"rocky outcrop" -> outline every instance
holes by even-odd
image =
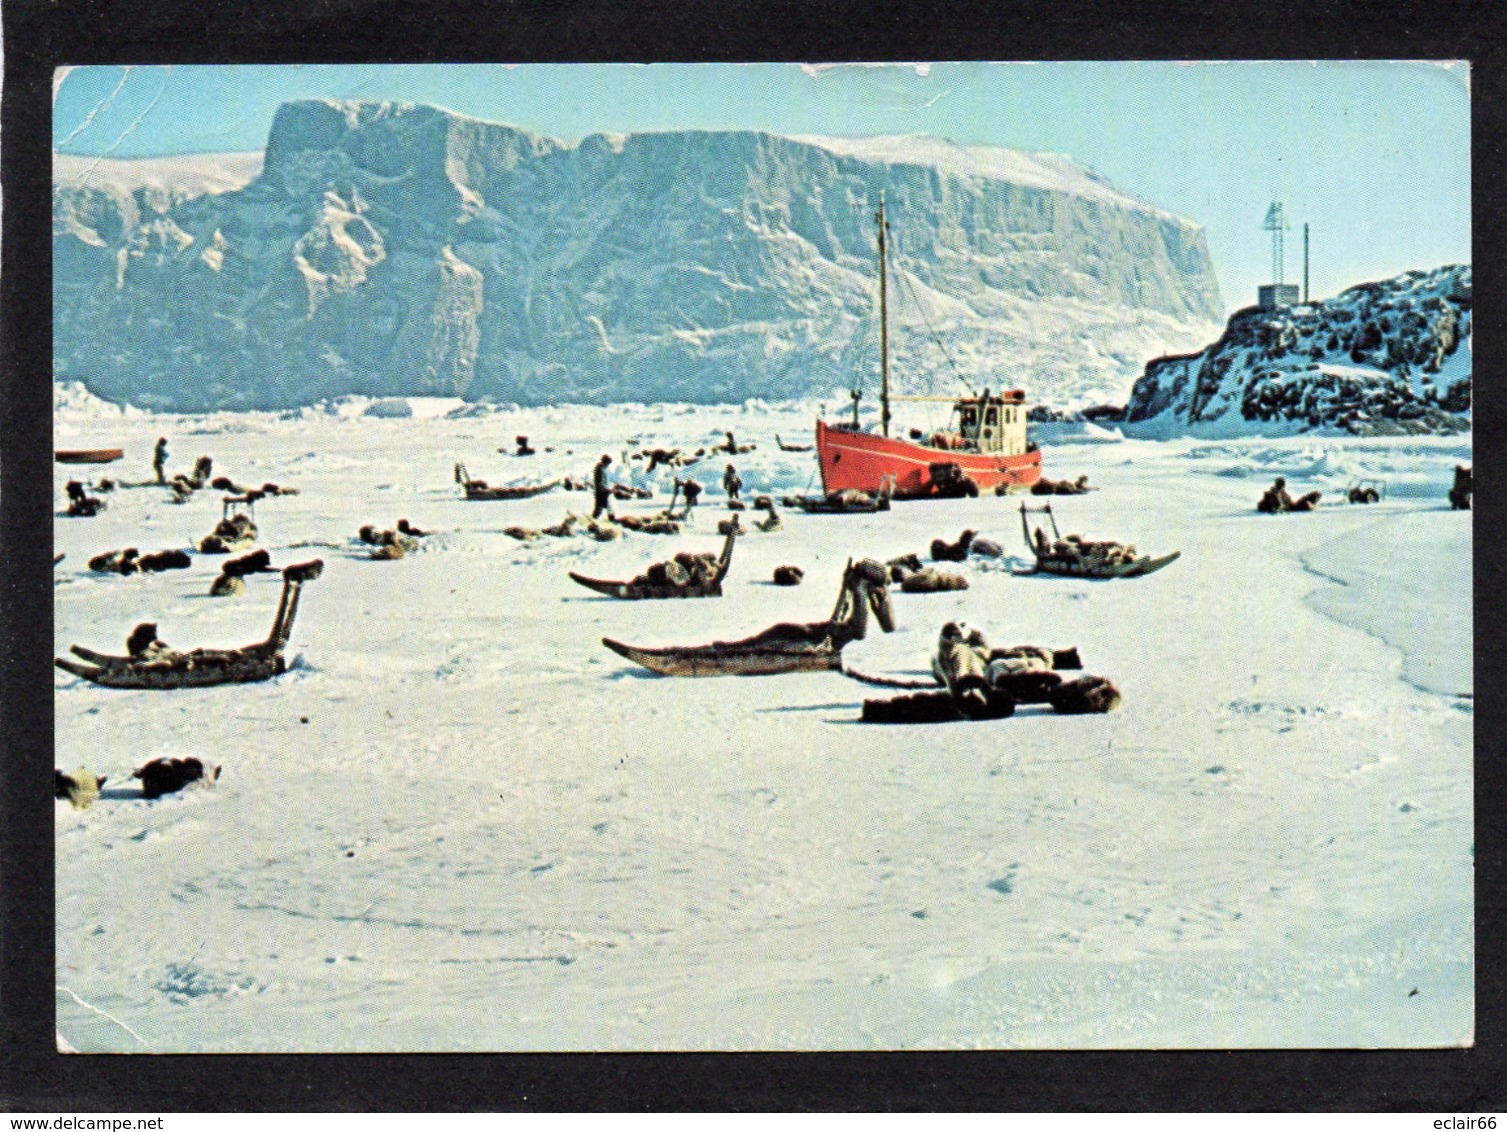
[[[1122,399],[1148,353],[1203,342],[1221,307],[1201,228],[1125,195],[1068,159],[906,137],[843,141],[734,131],[595,136],[574,145],[423,105],[319,101],[284,104],[275,116],[259,172],[239,187],[214,192],[133,184],[107,167],[54,183],[55,374],[109,398],[158,409],[283,408],[352,393],[376,398],[426,394],[530,403],[675,400],[701,402],[825,395],[876,369],[874,208],[885,193],[892,238],[892,376],[901,390],[956,390],[955,372],[983,386],[1029,379],[1031,395],[1066,404]]]
[[[1160,358],[1150,363],[1133,388],[1125,416],[1130,434],[1285,432],[1332,428],[1359,434],[1454,432],[1468,428],[1471,399],[1471,268],[1467,265],[1407,273],[1391,280],[1360,284],[1327,301],[1273,310],[1249,308],[1236,313],[1216,343],[1198,353]]]

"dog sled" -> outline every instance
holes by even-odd
[[[721,597],[723,581],[729,569],[738,528],[734,526],[728,530],[720,555],[714,558],[708,553],[702,555],[680,554],[667,562],[657,563],[642,575],[630,581],[611,581],[593,578],[573,572],[568,575],[572,580],[593,591],[611,597],[626,600]]]
[[[85,486],[76,480],[69,480],[65,487],[69,502],[65,512],[65,517],[92,517],[107,509],[108,505],[106,501],[98,497],[88,495]]]
[[[1284,514],[1313,512],[1319,507],[1322,492],[1316,491],[1308,492],[1295,500],[1287,491],[1285,478],[1277,476],[1272,486],[1261,496],[1256,506],[1256,512],[1263,514]]]
[[[1034,568],[1015,572],[1019,576],[1043,574],[1106,580],[1144,577],[1169,565],[1180,557],[1180,551],[1157,557],[1136,555],[1134,547],[1110,542],[1088,542],[1071,535],[1065,538],[1061,535],[1051,505],[1031,507],[1023,503],[1020,508],[1024,540],[1036,563]],[[1033,514],[1044,514],[1051,526],[1052,536],[1049,541],[1039,525],[1033,538],[1028,517]]]
[[[784,506],[795,508],[811,514],[850,514],[873,513],[889,510],[895,481],[893,476],[885,476],[876,496],[857,489],[845,489],[818,496],[788,496],[781,501]]]
[[[562,482],[558,479],[539,484],[493,486],[482,480],[471,480],[464,464],[456,463],[454,470],[455,481],[463,487],[465,499],[469,501],[503,501],[530,498],[548,492]]]
[[[1083,669],[1076,648],[1053,649],[1033,645],[991,649],[981,633],[952,622],[943,627],[932,663],[933,683],[868,676],[847,668],[843,674],[865,683],[911,691],[909,696],[865,700],[860,720],[867,723],[901,724],[1004,719],[1013,715],[1018,705],[1047,704],[1060,714],[1102,713],[1118,709],[1122,699],[1119,689],[1105,677],[1085,676],[1069,680],[1060,675],[1064,671]]]
[[[258,535],[254,514],[256,495],[250,494],[244,496],[222,496],[222,519],[211,533],[200,541],[197,548],[201,554],[225,554],[242,552],[254,548]]]
[[[842,648],[866,635],[871,611],[885,633],[895,629],[884,566],[867,559],[847,564],[838,601],[829,620],[809,624],[781,623],[743,640],[696,646],[640,647],[605,638],[601,643],[622,657],[662,675],[698,677],[732,675],[745,676],[840,670]]]
[[[188,652],[175,651],[155,639],[155,625],[140,625],[129,640],[130,656],[112,656],[72,644],[70,650],[80,661],[56,658],[55,665],[62,670],[96,684],[112,688],[162,690],[264,681],[287,670],[284,653],[296,616],[302,585],[321,576],[323,565],[321,559],[285,567],[279,605],[267,640],[238,649],[198,649]]]

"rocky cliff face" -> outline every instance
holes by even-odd
[[[1356,286],[1327,301],[1271,311],[1249,308],[1232,316],[1222,337],[1200,353],[1153,360],[1132,391],[1125,418],[1137,434],[1273,432],[1336,428],[1360,434],[1451,432],[1468,428],[1471,399],[1471,267],[1453,266]]]
[[[1145,357],[1205,342],[1220,303],[1200,228],[1126,196],[1065,158],[956,146],[925,137],[835,141],[736,131],[590,137],[575,145],[420,105],[300,101],[279,108],[259,173],[241,188],[212,193],[128,185],[106,170],[54,181],[55,373],[107,397],[162,409],[285,407],[340,395],[439,395],[533,403],[677,400],[699,402],[823,395],[877,370],[875,205],[884,192],[892,231],[892,371],[901,389],[957,391],[955,373],[976,384],[1019,387],[1060,404],[1122,397]]]

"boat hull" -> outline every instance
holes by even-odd
[[[121,459],[123,455],[123,449],[98,449],[96,450],[55,450],[55,462],[65,464],[101,464],[110,463]]]
[[[817,421],[816,446],[824,491],[830,493],[851,488],[877,495],[885,477],[894,476],[894,498],[922,498],[936,494],[931,483],[931,465],[952,462],[983,491],[993,491],[1001,486],[1026,488],[1039,481],[1041,474],[1041,452],[1036,450],[1013,456],[933,448],[896,438],[832,427]]]

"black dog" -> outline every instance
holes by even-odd
[[[170,758],[159,758],[151,761],[134,771],[132,777],[141,780],[144,798],[152,799],[181,790],[190,783],[205,778],[205,769],[199,758],[189,757],[184,759]],[[221,768],[215,766],[210,781],[218,780]]]

